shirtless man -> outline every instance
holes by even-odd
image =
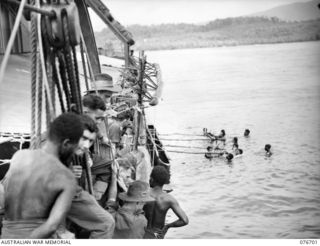
[[[212,146],[208,146],[207,149],[208,152],[205,153],[205,157],[208,159],[212,159],[214,156],[213,147]]]
[[[32,150],[19,150],[13,157],[11,161],[10,167],[3,182],[5,194],[5,212],[2,231],[2,238],[49,238],[53,236],[60,223],[62,223],[71,205],[76,189],[76,181],[72,172],[66,166],[73,153],[77,150],[80,137],[82,136],[84,128],[79,116],[71,113],[67,113],[59,116],[51,123],[46,142],[42,149]]]
[[[155,202],[149,202],[144,206],[145,215],[148,221],[148,224],[146,230],[145,239],[163,239],[165,235],[169,228],[174,227],[181,227],[187,225],[189,221],[187,216],[180,206],[177,200],[171,195],[163,191],[163,185],[169,183],[169,174],[167,170],[162,166],[155,166],[152,171],[150,178],[151,193],[151,197],[155,198]],[[169,209],[172,209],[173,211],[179,219],[171,223],[165,224],[166,215]]]

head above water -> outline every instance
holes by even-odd
[[[233,143],[236,144],[238,143],[238,138],[236,137],[233,138]]]
[[[239,153],[240,155],[243,154],[243,150],[241,149],[239,149]]]
[[[153,187],[158,186],[162,186],[165,184],[169,184],[170,176],[170,175],[166,168],[162,166],[158,165],[153,168],[153,169],[150,176],[150,186]]]
[[[225,130],[223,128],[221,131],[221,135],[224,136],[225,136]]]
[[[50,125],[48,132],[48,140],[54,144],[58,149],[58,154],[60,159],[64,164],[68,160],[71,155],[76,152],[79,147],[79,141],[84,131],[84,125],[82,121],[80,116],[73,113],[64,113],[57,117]]]
[[[83,100],[83,113],[87,115],[97,123],[103,121],[106,109],[106,105],[102,98],[98,96],[93,94],[89,94],[89,95],[84,96],[82,102]]]
[[[245,137],[248,137],[250,133],[250,130],[249,129],[245,129],[244,134]]]
[[[208,146],[207,149],[207,151],[212,151],[213,149],[213,147],[212,146]]]
[[[226,157],[227,160],[230,161],[233,159],[233,154],[229,153],[228,153]]]
[[[269,152],[271,148],[271,145],[270,144],[266,144],[265,147],[265,151]]]

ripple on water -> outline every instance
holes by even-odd
[[[320,234],[320,224],[316,225],[303,225],[301,229],[298,231],[305,232],[313,232],[315,234],[314,238],[319,238]]]
[[[206,232],[203,232],[199,234],[198,235],[199,238],[221,238],[223,235],[219,233],[217,233],[205,231]]]
[[[296,209],[287,209],[275,211],[268,213],[267,216],[273,217],[277,217],[288,216],[296,214],[311,213],[314,211],[318,211],[319,210],[318,208],[310,207],[300,207]]]

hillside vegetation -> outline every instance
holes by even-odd
[[[320,39],[320,19],[314,20],[295,22],[286,22],[274,17],[270,18],[264,17],[238,17],[234,18],[218,19],[203,25],[187,24],[167,24],[146,26],[136,25],[128,26],[127,29],[132,33],[136,43],[133,49],[155,50],[208,47],[230,46],[254,44],[279,43],[289,42],[312,41]],[[97,46],[107,50],[119,48],[120,43],[110,30],[105,29],[96,34]]]

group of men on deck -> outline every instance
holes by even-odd
[[[163,190],[163,186],[169,183],[170,176],[168,170],[163,166],[158,165],[152,168],[143,142],[136,151],[132,149],[132,123],[128,117],[119,118],[109,107],[111,94],[120,91],[112,82],[112,77],[106,74],[100,74],[96,76],[96,87],[94,91],[89,91],[82,101],[84,114],[64,113],[51,122],[44,144],[38,149],[17,151],[11,159],[10,167],[0,186],[0,207],[3,211],[1,238],[66,238],[75,233],[77,237],[88,237],[93,239],[124,238],[163,238],[170,227],[180,227],[188,224],[188,218],[175,198]],[[179,218],[171,223],[166,223],[166,214],[170,208]],[[78,161],[86,163],[88,168],[85,173]],[[90,195],[90,182],[83,182],[84,176],[93,183]]]

